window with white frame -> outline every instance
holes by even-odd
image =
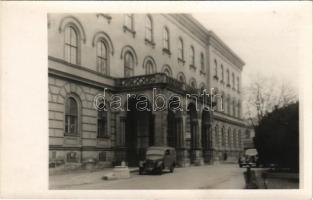
[[[231,147],[232,143],[231,140],[232,142],[232,137],[231,128],[228,129],[227,139],[228,147]]]
[[[73,27],[71,26],[67,26],[65,29],[65,38],[64,42],[65,60],[68,62],[73,64],[77,64],[78,60],[78,37],[77,33]]]
[[[225,147],[226,145],[226,138],[227,140],[226,136],[225,129],[224,127],[221,128],[222,140],[222,147]]]
[[[169,32],[169,31],[167,27],[164,27],[163,32],[163,47],[165,50],[169,50],[170,48]]]
[[[107,136],[108,135],[107,130],[107,110],[106,112],[104,103],[101,103],[99,106],[97,117],[97,128],[98,138],[102,138]]]
[[[125,77],[129,77],[134,75],[134,58],[132,54],[128,51],[127,51],[124,56],[124,75]]]
[[[219,128],[217,124],[215,127],[215,136],[214,134],[215,138],[215,145],[213,146],[218,147],[219,145]]]
[[[204,59],[204,55],[202,52],[200,56],[201,70],[203,72],[205,72],[205,68]]]
[[[227,74],[227,84],[229,87],[230,83],[230,73],[228,68],[226,72]]]
[[[240,84],[239,77],[237,77],[237,90],[239,93],[240,89]]]
[[[224,67],[222,63],[220,67],[221,67],[221,82],[224,82]]]
[[[191,46],[190,49],[190,62],[192,63],[189,63],[193,66],[195,66],[195,51],[193,46]]]
[[[153,64],[151,60],[148,60],[145,64],[145,73],[148,74],[153,74],[154,72],[154,68]]]
[[[145,26],[145,36],[146,40],[150,41],[148,42],[153,42],[153,26],[151,16],[147,15],[146,17]]]
[[[124,26],[128,28],[130,30],[134,30],[134,21],[133,14],[125,14],[124,17]]]
[[[215,74],[214,76],[217,80],[218,78],[218,66],[217,61],[218,60],[214,59],[214,68]]]
[[[103,74],[107,74],[108,72],[108,50],[107,46],[105,42],[101,40],[100,39],[97,43],[97,71]]]
[[[182,38],[179,38],[178,51],[178,58],[181,60],[185,59],[184,58],[184,46]]]
[[[74,135],[78,135],[78,104],[76,100],[72,97],[68,97],[66,100],[65,105],[65,134]]]

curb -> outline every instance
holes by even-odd
[[[129,169],[130,173],[134,173],[139,172],[139,168],[131,168]]]

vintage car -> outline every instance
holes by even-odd
[[[139,162],[139,174],[148,173],[153,173],[162,174],[163,170],[167,169],[171,172],[173,172],[176,165],[176,153],[175,149],[171,147],[159,146],[152,146],[147,149],[145,156],[145,159]]]
[[[258,167],[258,154],[256,149],[252,148],[250,149],[246,149],[244,155],[240,157],[238,163],[240,168],[245,167],[251,168],[252,167]]]

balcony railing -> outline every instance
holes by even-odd
[[[175,91],[179,91],[192,94],[199,94],[200,91],[198,89],[194,88],[187,84],[179,81],[178,80],[168,76],[166,74],[162,73],[156,73],[154,74],[135,76],[124,78],[120,78],[116,79],[116,86],[119,88],[128,89],[137,89],[156,86],[164,87],[175,90]]]

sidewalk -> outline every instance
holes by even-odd
[[[105,168],[101,170],[90,171],[86,170],[75,171],[61,174],[57,174],[49,175],[49,188],[57,189],[58,188],[62,188],[66,186],[75,186],[93,183],[104,181],[101,179],[107,174],[113,172],[113,168]],[[132,173],[138,172],[139,168],[129,168],[131,174]]]

